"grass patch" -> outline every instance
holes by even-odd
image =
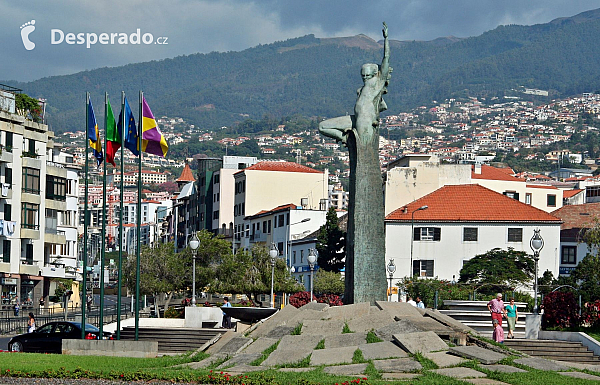
[[[320,341],[319,342],[315,348],[315,350],[318,350],[325,349],[325,340],[323,339]]]
[[[365,370],[365,374],[368,376],[369,380],[381,379],[381,374],[375,367],[372,361],[369,361],[366,369]]]
[[[232,357],[227,356],[223,358],[221,358],[219,359],[207,366],[207,369],[214,369],[216,368],[231,358]]]
[[[354,364],[365,363],[369,362],[368,361],[364,359],[362,352],[360,349],[356,349],[358,350],[355,350],[353,355],[352,362]]]
[[[301,323],[299,323],[290,334],[293,335],[301,335],[301,332],[303,324]]]
[[[428,358],[424,357],[420,352],[418,352],[411,356],[421,364],[423,368],[422,370],[425,371],[425,370],[438,369],[438,365]]]
[[[270,354],[274,351],[275,351],[280,341],[278,341],[272,345],[261,353],[261,357],[249,364],[252,366],[259,366],[263,361],[267,359]]]
[[[345,323],[343,328],[342,333],[343,334],[353,333],[353,331],[351,331],[347,323]]]
[[[374,343],[383,342],[383,340],[378,337],[377,336],[374,331],[373,329],[367,333],[366,340],[367,343]]]

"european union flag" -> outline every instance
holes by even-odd
[[[122,110],[119,116],[118,128],[118,132],[121,133],[123,132],[122,127],[122,117],[125,112],[125,120],[126,128],[124,138],[125,138],[124,143],[125,148],[129,149],[135,156],[139,156],[139,138],[137,129],[133,114],[128,103],[127,99],[125,97],[124,107],[124,111]]]

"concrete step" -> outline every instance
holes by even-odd
[[[600,357],[594,356],[593,352],[589,350],[579,342],[560,341],[552,340],[511,339],[505,340],[504,344],[509,347],[531,356],[570,362],[587,363],[591,363],[600,364]]]
[[[224,332],[220,329],[202,329],[180,328],[138,328],[138,340],[147,340],[158,341],[158,349],[159,353],[183,353],[191,350],[195,350],[201,347],[207,342],[215,338],[218,334]],[[124,327],[121,331],[121,339],[128,340],[135,340],[135,327]]]

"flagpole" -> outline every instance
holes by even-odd
[[[105,106],[104,129],[105,136],[104,141],[103,172],[103,189],[102,212],[102,233],[100,271],[100,292],[99,337],[101,340],[103,335],[104,311],[104,276],[105,260],[106,238],[106,224],[107,220],[106,215],[106,197],[107,193],[106,178],[106,157],[107,141],[108,107],[108,95],[105,91]],[[98,136],[98,141],[101,141]]]
[[[139,154],[138,163],[138,186],[137,217],[136,215],[137,223],[137,240],[136,273],[136,293],[135,316],[135,340],[138,340],[139,332],[139,315],[140,281],[140,271],[141,249],[141,209],[142,175],[142,144],[143,122],[143,113],[142,108],[143,92],[140,90],[139,97],[139,102],[138,147]]]
[[[123,213],[124,207],[123,203],[124,197],[124,147],[125,117],[125,94],[122,90],[121,115],[121,132],[119,133],[121,142],[121,148],[120,167],[121,171],[120,186],[120,199],[119,232],[118,230],[119,238],[118,277],[117,308],[118,306],[117,315],[117,340],[120,340],[121,309],[122,303],[121,293],[122,283],[122,268],[123,228]]]
[[[84,138],[85,142],[85,147],[84,154],[85,152],[84,170],[85,174],[84,182],[85,186],[84,195],[84,223],[83,246],[83,254],[82,258],[83,262],[82,271],[83,278],[82,287],[83,285],[81,302],[82,306],[81,331],[81,338],[85,339],[85,323],[86,315],[87,293],[87,262],[88,254],[87,249],[88,235],[88,145],[89,115],[89,101],[90,99],[89,92],[86,92],[86,126]]]

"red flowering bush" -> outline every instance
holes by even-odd
[[[591,328],[600,326],[600,300],[596,300],[596,301],[584,304],[583,312],[581,322],[586,326],[593,327]]]
[[[290,296],[289,303],[293,306],[297,308],[301,307],[310,302],[310,292],[305,291],[296,293]],[[331,306],[339,306],[343,305],[341,298],[337,295],[333,294],[323,294],[318,296],[313,294],[313,298],[319,303],[325,303]]]
[[[568,292],[564,293],[560,292],[551,292],[546,295],[543,301],[544,313],[542,321],[542,328],[551,328],[553,327],[562,328],[577,327],[580,322],[579,311],[579,306],[575,297],[572,292]]]

